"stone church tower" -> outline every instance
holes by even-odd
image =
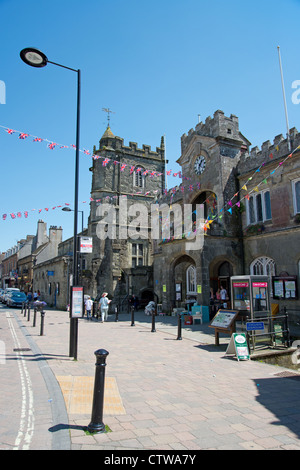
[[[135,239],[127,235],[127,226],[136,214],[130,212],[130,207],[134,204],[141,204],[143,209],[149,211],[150,206],[163,191],[165,187],[165,159],[164,138],[161,139],[161,144],[154,152],[147,144],[139,148],[136,142],[129,142],[128,146],[124,145],[123,139],[114,135],[108,126],[100,140],[98,149],[94,148],[93,166],[89,169],[93,172],[92,181],[90,211],[88,223],[88,234],[93,240],[93,253],[86,256],[86,290],[94,298],[99,297],[105,290],[113,300],[112,306],[117,305],[122,309],[127,310],[128,296],[135,295],[144,303],[153,297],[152,258],[152,244],[147,232],[147,227],[140,227],[144,235]],[[107,224],[103,224],[104,214],[104,208],[111,210],[115,221],[115,233],[111,232]]]

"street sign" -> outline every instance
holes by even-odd
[[[246,325],[246,330],[249,331],[264,330],[264,322],[247,322]]]
[[[226,354],[235,354],[237,358],[238,362],[240,360],[249,360],[250,358],[246,336],[244,333],[233,333],[232,335],[226,351]]]
[[[92,253],[93,244],[92,243],[92,237],[80,237],[80,253]]]

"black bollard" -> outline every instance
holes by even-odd
[[[40,332],[40,336],[43,336],[44,332],[44,322],[45,312],[41,311],[41,317]]]
[[[182,340],[181,331],[181,315],[182,314],[178,313],[178,329],[177,340]]]
[[[91,421],[87,428],[89,432],[94,433],[101,433],[105,431],[105,426],[103,422],[103,411],[104,397],[105,375],[106,358],[109,352],[103,349],[98,349],[100,350],[95,351],[96,359],[95,367],[96,366],[94,386],[93,402],[92,411]]]
[[[21,314],[23,314],[24,306],[24,302],[22,302]]]
[[[30,321],[30,306],[28,303],[28,308],[27,321]]]
[[[134,306],[132,306],[131,309],[131,326],[135,326],[134,319]]]
[[[152,314],[152,327],[151,332],[156,332],[155,325],[155,311],[153,311]]]
[[[118,322],[118,307],[115,307],[115,322]]]
[[[34,312],[33,323],[33,327],[37,326],[36,325],[36,316],[37,310],[38,309],[34,308]]]
[[[26,314],[27,306],[25,302],[24,309],[24,317],[26,317]]]

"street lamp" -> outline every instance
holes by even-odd
[[[23,49],[20,53],[21,59],[28,65],[39,68],[46,66],[49,63],[73,71],[77,73],[77,113],[76,136],[76,148],[75,171],[75,186],[74,209],[74,219],[73,262],[73,285],[78,286],[77,257],[77,235],[78,213],[78,194],[79,172],[79,147],[80,125],[80,100],[81,78],[81,73],[79,68],[78,70],[53,62],[49,61],[45,54],[38,49],[30,47]],[[70,317],[70,347],[69,356],[77,360],[78,318]]]
[[[79,211],[77,212],[81,212],[82,218],[82,231],[83,233],[84,225],[84,211]],[[67,212],[71,212],[71,211],[73,212],[74,210],[66,206],[67,207],[63,207],[62,210],[63,211]]]

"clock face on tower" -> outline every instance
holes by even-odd
[[[205,160],[204,156],[200,155],[202,156],[198,156],[195,161],[194,168],[195,173],[199,175],[202,174],[205,168],[206,161]]]

